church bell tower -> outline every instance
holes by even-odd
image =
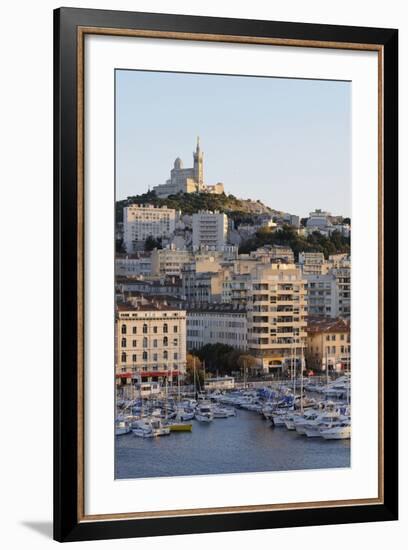
[[[193,154],[194,164],[194,178],[196,182],[199,186],[204,184],[203,169],[203,154],[201,151],[200,146],[200,142],[199,137],[197,137],[197,141],[196,150]]]

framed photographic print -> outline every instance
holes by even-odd
[[[390,520],[397,519],[397,30],[63,8],[55,11],[55,106],[55,301],[54,520],[56,541],[65,541]]]

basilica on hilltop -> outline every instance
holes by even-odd
[[[163,184],[153,187],[153,190],[159,198],[164,198],[179,193],[200,193],[221,194],[225,191],[222,183],[217,183],[213,185],[208,185],[204,183],[204,172],[203,153],[200,148],[200,142],[198,136],[197,141],[196,149],[193,153],[193,167],[184,169],[182,160],[178,157],[174,160],[174,166],[171,170],[169,179]]]

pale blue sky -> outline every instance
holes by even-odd
[[[148,188],[165,182],[177,156],[182,159],[185,167],[192,167],[192,154],[199,134],[204,157],[204,177],[206,183],[223,182],[227,193],[231,193],[240,198],[259,199],[273,208],[304,216],[316,208],[327,210],[334,214],[347,216],[351,215],[351,83],[343,82],[214,75],[116,70],[116,121],[117,199],[145,192]]]

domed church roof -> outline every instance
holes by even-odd
[[[174,168],[179,169],[183,168],[183,164],[181,159],[178,156],[175,160],[174,164]]]

